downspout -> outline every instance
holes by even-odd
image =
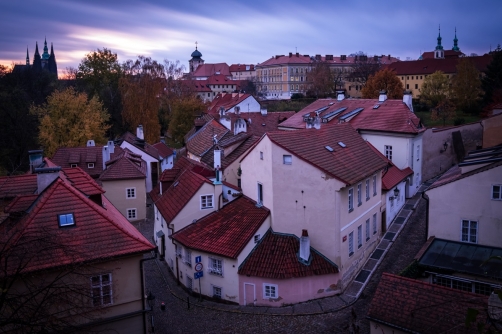
[[[423,192],[422,193],[422,197],[426,202],[426,222],[425,220],[426,225],[425,227],[426,229],[426,233],[425,240],[426,242],[428,238],[429,222],[429,200],[428,196],[425,195],[425,191]]]
[[[143,325],[144,333],[146,334],[147,332],[146,322],[145,315],[146,311],[145,306],[145,300],[144,295],[145,297],[144,277],[143,266],[143,262],[156,259],[158,250],[156,246],[154,250],[155,254],[154,256],[149,258],[143,259],[140,260],[140,271],[141,291],[142,305],[143,313],[143,317],[142,315],[143,321]]]
[[[222,192],[218,197],[218,210],[217,211],[221,210],[220,209],[222,194]]]
[[[180,285],[179,274],[179,267],[178,258],[177,254],[175,254],[176,264],[176,277],[177,285]],[[175,234],[174,233],[174,228],[172,228],[169,226],[171,225],[166,223],[167,227],[167,228],[171,230],[171,235]],[[172,237],[171,238],[172,244],[176,246]]]

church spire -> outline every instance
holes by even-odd
[[[42,56],[42,59],[47,60],[49,57],[48,49],[46,39],[45,37],[44,46],[44,52]]]
[[[452,49],[454,51],[460,52],[460,50],[458,46],[458,39],[456,35],[456,27],[455,30],[455,36],[453,42],[454,40],[454,45]]]
[[[37,71],[42,69],[41,59],[38,48],[38,42],[36,42],[36,47],[33,62],[33,69]]]
[[[26,65],[30,65],[29,60],[29,55],[28,46],[27,46],[26,61]]]
[[[442,39],[440,33],[440,24],[439,27],[439,33],[437,39],[437,45],[435,49],[436,50],[443,50],[443,46],[441,45],[441,41]]]

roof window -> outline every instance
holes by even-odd
[[[335,150],[333,148],[329,146],[325,146],[325,147],[328,151],[332,152]]]
[[[338,145],[342,147],[343,148],[347,147],[346,146],[343,142],[338,142]]]
[[[61,227],[74,226],[75,224],[74,216],[73,213],[65,213],[67,214],[62,214],[58,215],[58,219],[59,227]]]

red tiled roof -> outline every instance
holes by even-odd
[[[15,197],[12,201],[4,210],[4,212],[9,213],[18,213],[25,212],[33,203],[38,197],[38,195],[20,195]]]
[[[299,252],[300,240],[297,236],[290,234],[277,233],[269,229],[242,264],[239,266],[238,275],[254,276],[273,279],[283,279],[305,277],[318,275],[335,274],[339,272],[338,267],[313,248],[310,248],[311,260],[307,265],[299,261]]]
[[[296,156],[318,168],[348,185],[353,184],[372,174],[386,166],[386,162],[381,159],[366,143],[364,139],[352,128],[350,124],[342,123],[327,127],[322,127],[318,130],[314,129],[307,129],[295,131],[279,131],[271,132],[266,134],[272,142],[292,153]],[[330,146],[334,151],[332,152],[328,151],[324,146]],[[337,144],[341,141],[347,147],[343,148]]]
[[[157,149],[161,158],[165,158],[172,155],[173,154],[173,150],[164,143],[163,142],[159,142],[152,145],[152,146]]]
[[[307,55],[296,55],[296,54],[291,57],[282,55],[275,56],[257,65],[257,67],[261,67],[278,65],[283,64],[310,64],[311,62],[311,58]]]
[[[398,76],[406,75],[425,74],[432,74],[437,71],[441,71],[448,74],[455,73],[457,72],[456,66],[460,60],[466,58],[456,58],[434,59],[427,59],[411,61],[395,62],[386,66],[390,69],[394,70]],[[485,72],[492,59],[492,55],[482,55],[484,56],[472,57],[468,57],[468,58],[480,72]]]
[[[60,176],[74,187],[83,193],[84,195],[89,196],[101,194],[105,192],[91,177],[80,168],[63,168],[62,171],[64,175]]]
[[[230,74],[226,75],[220,74],[215,74],[210,76],[209,76],[206,81],[207,81],[207,85],[219,85],[226,84],[224,85],[233,84],[237,85],[237,82],[227,76],[230,76]]]
[[[245,196],[241,196],[223,207],[219,211],[215,211],[173,234],[171,238],[188,248],[235,259],[269,215],[270,211],[264,207],[257,207],[255,202]]]
[[[236,115],[233,113],[227,113],[227,117],[229,117],[231,121],[232,127],[238,117],[240,117],[246,121],[247,129],[247,133],[250,134],[261,137],[264,133],[277,130],[280,124],[282,127],[282,122],[284,122],[289,118],[296,114],[294,111],[286,111],[282,112],[271,112],[266,115],[262,115],[260,112],[250,113],[240,113],[240,115]],[[303,128],[305,128],[305,124],[303,124]]]
[[[147,169],[146,164],[141,158],[141,156],[133,153],[128,149],[126,147],[121,154],[106,163],[106,170],[103,171],[99,179],[101,181],[118,180],[131,179],[146,178]]]
[[[212,90],[208,87],[208,83],[207,80],[184,79],[186,80],[182,80],[182,84],[193,89],[197,92],[212,92]]]
[[[207,111],[209,114],[218,115],[220,107],[223,107],[226,111],[230,110],[240,103],[249,98],[254,99],[250,94],[242,93],[220,93],[215,96],[210,105],[208,106]],[[244,110],[241,111],[244,112]]]
[[[250,71],[254,71],[254,65],[252,64],[248,65],[244,64],[231,64],[229,68],[230,72],[241,72]]]
[[[224,63],[217,63],[211,64],[207,63],[205,64],[199,65],[196,70],[192,75],[194,77],[208,77],[215,74],[219,72],[222,75],[226,76],[230,76],[231,74],[230,73],[228,64]]]
[[[58,148],[51,159],[50,159],[54,165],[64,168],[69,167],[73,164],[75,164],[94,178],[98,178],[103,170],[103,145],[99,146],[73,147],[66,147]],[[115,152],[112,157],[118,154],[123,150],[116,145],[114,149]],[[95,168],[88,168],[88,163],[93,163]]]
[[[204,183],[212,184],[208,179],[189,169],[187,169],[181,173],[173,184],[171,184],[169,188],[160,195],[159,186],[155,187],[150,194],[154,203],[166,221],[166,222],[170,223],[194,196]]]
[[[452,50],[444,50],[444,57],[447,58],[457,58],[465,55],[461,52]],[[421,59],[430,59],[430,58],[434,59],[435,57],[435,51],[427,51],[429,52],[424,52],[421,57],[423,58]]]
[[[486,325],[487,317],[487,296],[462,291],[394,275],[387,273],[383,273],[370,306],[368,314],[369,319],[401,330],[416,333],[444,333],[448,332],[461,333],[478,333],[478,327],[473,323],[469,329],[466,325],[466,320],[469,308],[479,311],[475,322]]]
[[[18,195],[35,194],[38,188],[37,181],[37,176],[34,174],[27,174],[23,175],[19,175],[9,176],[0,177],[0,198],[12,198]]]
[[[260,137],[247,135],[240,145],[236,148],[229,154],[224,154],[223,158],[221,162],[222,162],[221,168],[224,169],[247,152],[248,149],[255,143],[259,140]],[[209,166],[214,166],[214,148],[205,153],[201,160]]]
[[[297,53],[293,53],[286,55],[278,55],[271,58],[262,63],[257,65],[257,67],[280,65],[281,64],[309,64],[312,62],[312,58],[308,55],[301,55]],[[333,56],[329,57],[318,55],[313,56],[314,59],[320,56],[320,61],[326,62],[332,66],[337,64],[344,65],[353,65],[356,61],[356,57],[352,56],[347,56],[342,60],[342,56]],[[389,55],[382,55],[378,56],[380,64],[391,64],[389,63],[399,62],[399,59],[392,57]],[[368,56],[368,59],[373,58],[372,56]]]
[[[160,157],[159,153],[157,149],[151,145],[145,142],[144,147],[139,146],[136,141],[138,140],[138,137],[133,134],[129,132],[126,132],[121,138],[121,140],[125,141],[134,146],[140,150],[146,153],[152,157],[156,159],[159,159]]]
[[[303,120],[303,116],[323,107],[329,108],[320,113],[320,118],[343,107],[348,108],[333,119],[327,123],[322,123],[320,127],[330,126],[339,122],[340,118],[349,113],[357,108],[364,108],[358,115],[348,120],[356,130],[365,130],[387,132],[416,134],[427,130],[422,125],[419,118],[400,100],[392,100],[388,99],[380,104],[377,99],[346,99],[339,101],[332,99],[319,99],[303,109],[280,124],[280,128],[291,129],[304,129],[306,124]],[[375,105],[379,105],[378,109],[373,109]]]
[[[9,240],[13,254],[21,258],[31,257],[30,261],[24,264],[23,272],[29,272],[84,262],[92,262],[127,255],[148,252],[155,247],[147,241],[137,229],[133,227],[107,199],[103,197],[104,208],[98,205],[70,184],[59,178],[44,190],[26,216],[21,219],[9,233],[3,228],[1,235]],[[58,214],[73,213],[75,225],[70,227],[60,228],[58,224]],[[51,247],[27,247],[22,245],[37,245],[50,238]],[[20,264],[11,262],[7,264],[11,273]],[[12,233],[16,233],[13,239]]]
[[[186,143],[186,147],[189,152],[198,156],[202,156],[206,152],[214,145],[213,141],[213,137],[215,134],[218,141],[222,139],[229,131],[229,130],[219,123],[214,120],[211,120],[198,131],[188,139]]]

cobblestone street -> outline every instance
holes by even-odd
[[[294,333],[298,332],[317,333],[355,333],[355,326],[359,327],[359,333],[369,333],[369,322],[366,318],[370,303],[380,278],[383,272],[398,273],[409,264],[425,242],[425,201],[418,198],[419,202],[409,219],[368,282],[358,300],[353,304],[337,296],[281,308],[242,307],[237,305],[220,304],[205,300],[199,302],[197,298],[190,296],[176,284],[174,277],[168,271],[166,263],[157,259],[144,262],[147,292],[150,291],[156,296],[153,314],[155,333]],[[153,228],[153,221],[150,217],[147,221],[135,225],[149,240],[152,240]],[[166,304],[166,310],[162,311],[160,307],[162,301]],[[338,311],[329,311],[335,308],[328,305],[337,305]],[[188,309],[187,299],[191,303]]]

